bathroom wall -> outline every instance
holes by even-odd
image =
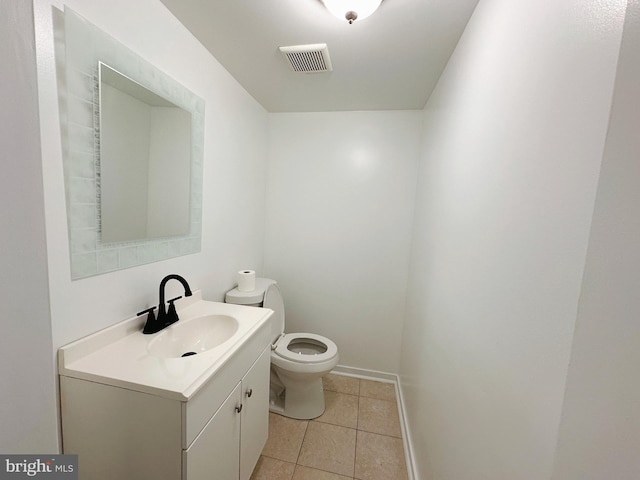
[[[481,0],[438,85],[424,109],[424,142],[419,174],[401,372],[419,478],[445,480],[539,480],[551,478],[563,398],[599,171],[606,135],[626,1],[570,0],[534,3],[525,0]]]
[[[419,156],[422,114],[418,111],[380,112],[282,113],[269,115],[269,158],[264,273],[278,281],[285,299],[287,331],[318,333],[331,338],[339,348],[341,365],[396,373],[399,367],[400,347],[417,165]]]
[[[56,452],[56,424],[55,389],[48,288],[46,246],[38,117],[33,9],[31,3],[20,0],[5,0],[0,5],[0,62],[2,69],[0,76],[0,146],[1,171],[0,180],[0,386],[2,397],[0,404],[0,453]]]
[[[613,479],[628,480],[640,478],[640,383],[638,379],[640,327],[640,217],[637,212],[640,201],[640,68],[640,2],[632,0],[628,5],[611,118],[601,171],[569,371],[553,480],[592,480]]]
[[[222,300],[224,292],[233,287],[237,270],[250,266],[260,270],[262,266],[264,227],[264,206],[267,140],[267,113],[157,0],[111,0],[34,0],[36,35],[39,99],[44,185],[52,332],[54,349],[73,340],[130,317],[139,311],[158,302],[158,284],[169,273],[181,274],[209,300]],[[53,45],[52,6],[62,10],[63,3],[204,99],[206,103],[205,119],[202,253],[164,261],[76,281],[70,281],[67,229]],[[170,282],[166,295],[182,294],[177,282]]]

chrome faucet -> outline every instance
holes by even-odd
[[[143,334],[149,334],[156,333],[179,320],[174,303],[175,301],[183,297],[181,296],[176,297],[168,301],[169,305],[168,311],[165,308],[165,286],[168,281],[174,279],[179,281],[183,286],[185,291],[184,296],[189,297],[192,293],[188,283],[182,276],[175,274],[170,274],[163,278],[160,284],[159,291],[159,297],[158,314],[157,319],[154,314],[155,306],[136,314],[138,316],[148,313],[147,321],[143,330]]]

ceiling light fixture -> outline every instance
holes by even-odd
[[[375,12],[380,5],[382,0],[322,0],[326,8],[335,16],[340,19],[346,19],[350,25],[357,19],[361,20],[369,16]]]

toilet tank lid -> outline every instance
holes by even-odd
[[[237,287],[227,292],[225,296],[225,302],[234,304],[247,305],[255,304],[263,302],[265,292],[268,286],[275,283],[275,280],[264,278],[255,278],[255,286],[254,290],[246,292],[238,290]]]

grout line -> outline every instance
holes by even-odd
[[[356,429],[358,430],[360,427],[360,400],[361,396],[359,394],[358,396],[358,400],[356,410],[357,408],[356,417]]]
[[[355,473],[356,469],[357,457],[358,444],[359,434],[358,436],[359,431],[360,430],[356,429],[356,438],[354,456],[354,462],[352,478],[355,479]]]
[[[305,430],[303,436],[302,443],[301,441],[300,445],[296,459],[295,465],[297,466],[298,464],[299,459],[305,440],[310,422],[308,419],[305,428]],[[295,467],[294,470],[295,472]]]

